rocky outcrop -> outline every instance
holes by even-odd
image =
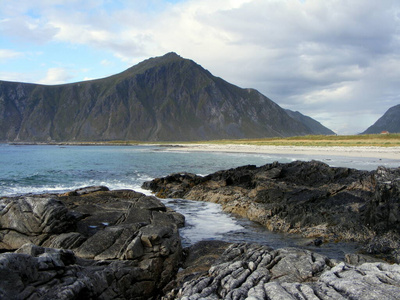
[[[366,244],[365,251],[370,254],[379,254],[400,262],[400,257],[397,250],[399,246],[400,222],[399,208],[400,200],[400,169],[387,169],[381,166],[375,171],[364,171],[347,168],[333,168],[319,161],[303,162],[297,161],[289,164],[273,163],[258,167],[251,165],[214,173],[204,177],[186,173],[174,174],[145,183],[143,187],[152,190],[160,197],[175,197],[220,203],[225,211],[243,216],[262,224],[271,230],[298,234],[324,242],[347,241],[356,241]]]
[[[78,257],[70,250],[39,247],[31,244],[27,244],[14,253],[7,253],[0,255],[0,298],[5,299],[147,299],[155,294],[154,273],[141,267],[134,260],[103,260],[99,261],[82,259]]]
[[[180,264],[182,252],[178,229],[184,222],[183,216],[166,208],[158,199],[130,190],[109,191],[106,187],[91,187],[60,195],[28,195],[10,198],[4,197],[0,199],[0,246],[2,251],[10,251],[0,255],[0,270],[1,278],[9,278],[0,282],[0,298],[5,299],[121,299],[147,299],[159,293],[170,280]]]
[[[400,292],[400,267],[396,264],[391,265],[361,254],[347,254],[345,263],[305,250],[293,248],[274,249],[254,244],[233,244],[217,241],[202,241],[182,251],[178,229],[184,222],[183,216],[165,207],[158,199],[130,190],[109,190],[105,187],[90,187],[63,194],[28,195],[0,198],[0,244],[2,253],[0,257],[0,299],[204,299],[316,299],[397,299]],[[380,245],[385,246],[385,239],[392,241],[386,226],[394,226],[396,202],[396,189],[389,189],[388,175],[381,170],[380,177],[373,177],[376,182],[385,181],[381,198],[374,193],[372,207],[366,208],[363,216],[371,222],[371,228],[385,232]],[[249,176],[258,168],[245,166],[246,174],[234,177],[235,172],[219,173],[213,178],[222,178],[230,184],[239,181],[242,189],[249,185]],[[196,186],[188,180],[193,177],[199,185],[206,183],[207,179],[188,174],[179,174],[172,177],[185,178],[180,184],[187,188]],[[373,206],[380,212],[379,218],[370,218]],[[324,173],[327,177],[351,172],[334,172]],[[395,172],[389,172],[393,181],[397,178]],[[297,184],[304,182],[305,178],[298,178]],[[386,215],[390,220],[382,224]],[[342,184],[349,179],[339,179]],[[275,178],[278,172],[271,171]],[[179,195],[179,188],[173,191]]]
[[[366,263],[356,266],[341,262],[333,261],[324,256],[305,250],[293,248],[286,248],[274,250],[267,247],[253,244],[233,244],[226,249],[219,259],[209,269],[205,275],[187,281],[170,292],[164,299],[183,299],[187,300],[202,299],[310,299],[398,299],[400,292],[400,266],[383,263]]]

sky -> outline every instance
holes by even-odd
[[[192,59],[214,75],[242,88],[254,88],[284,108],[300,112],[313,118],[340,135],[357,134],[367,129],[391,107],[400,104],[400,0],[172,0],[20,0],[14,1],[0,0],[0,80],[36,83],[53,85],[106,77],[120,72],[146,59],[174,52],[185,58]]]

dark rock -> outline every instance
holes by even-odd
[[[226,212],[237,214],[262,224],[270,230],[300,234],[306,237],[320,239],[325,242],[354,241],[367,245],[366,252],[373,254],[385,253],[398,262],[396,252],[399,247],[400,225],[400,168],[394,169],[379,168],[375,171],[363,171],[354,169],[329,167],[326,163],[315,161],[305,162],[298,161],[285,164],[276,162],[259,167],[250,165],[217,172],[203,177],[185,173],[178,173],[146,183],[142,186],[170,198],[176,197],[220,203]]]
[[[144,270],[138,267],[136,262],[130,261],[111,260],[98,262],[93,260],[78,259],[71,250],[52,249],[29,245],[25,246],[14,253],[5,253],[0,255],[0,299],[148,299],[154,296],[154,292],[158,288],[152,270]]]
[[[100,191],[109,191],[109,189],[107,187],[103,186],[91,186],[93,187],[88,187],[82,188],[75,190],[75,194],[79,196],[95,192]]]
[[[320,238],[317,238],[313,240],[313,244],[316,246],[320,246],[322,245],[324,241],[323,238],[319,237]]]
[[[375,188],[374,195],[366,204],[363,216],[365,222],[379,234],[384,233],[390,230],[394,230],[395,232],[400,233],[400,168],[394,169],[388,169],[380,166],[375,173]]]
[[[10,281],[0,281],[0,299],[7,298],[15,294],[17,299],[55,298],[60,299],[147,299],[156,295],[173,277],[181,260],[182,252],[178,227],[184,223],[183,216],[166,208],[158,199],[134,191],[126,190],[109,191],[106,187],[91,187],[59,195],[41,195],[0,199],[0,223],[1,251],[19,249],[14,253],[7,253],[0,257],[1,276],[10,272]],[[12,291],[11,284],[15,280],[16,291]],[[11,270],[13,265],[19,265]]]

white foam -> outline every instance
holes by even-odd
[[[163,201],[166,205],[179,212],[185,215],[186,221],[185,227],[181,230],[181,234],[188,244],[192,244],[202,240],[217,239],[221,238],[226,233],[243,229],[243,227],[237,223],[234,219],[227,214],[223,212],[221,206],[218,204],[213,203],[178,199],[165,199]]]

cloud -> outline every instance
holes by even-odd
[[[281,105],[292,109],[299,110],[312,116],[319,115],[324,111],[330,111],[330,119],[325,115],[325,125],[339,127],[335,122],[351,110],[350,119],[355,120],[354,115],[363,114],[371,122],[391,106],[399,103],[399,89],[395,82],[399,79],[396,67],[400,63],[399,50],[399,4],[393,1],[376,2],[372,1],[324,1],[310,0],[303,2],[294,0],[284,1],[250,1],[236,8],[227,7],[209,14],[201,13],[193,15],[193,19],[201,24],[206,32],[208,26],[225,38],[224,42],[208,40],[211,49],[207,52],[200,41],[198,48],[203,54],[202,60],[214,67],[215,73],[239,85],[255,87]],[[353,132],[362,131],[361,122],[350,127]],[[192,36],[193,39],[201,41],[200,36]],[[214,54],[206,58],[210,51]]]
[[[30,42],[41,43],[62,43],[105,50],[126,64],[135,64],[146,58],[160,55],[172,51],[194,60],[210,70],[213,74],[239,86],[256,88],[283,107],[298,110],[313,117],[321,117],[324,125],[344,132],[343,126],[354,132],[362,131],[365,123],[370,122],[369,126],[390,107],[400,103],[398,80],[400,71],[400,3],[395,0],[323,0],[193,0],[164,2],[160,0],[142,1],[111,1],[43,0],[35,1],[21,0],[17,6],[6,3],[3,9],[5,18],[0,15],[0,31]],[[51,68],[43,81],[61,83],[62,79],[70,78],[66,69]],[[107,68],[105,59],[100,65]]]
[[[58,84],[62,84],[66,82],[74,77],[74,75],[70,73],[67,69],[59,67],[54,67],[56,68],[49,68],[47,71],[46,77],[40,80],[39,83],[43,84],[52,85]]]
[[[8,61],[12,59],[17,59],[15,58],[23,57],[24,55],[24,53],[11,50],[7,49],[0,49],[0,63]]]
[[[26,42],[30,42],[40,44],[42,44],[52,40],[55,35],[58,31],[58,29],[38,19],[34,19],[26,17],[19,17],[11,19],[4,19],[0,21],[0,32],[4,35],[10,36],[14,39]]]
[[[113,64],[112,62],[106,59],[103,60],[99,63],[104,66],[109,66]]]

